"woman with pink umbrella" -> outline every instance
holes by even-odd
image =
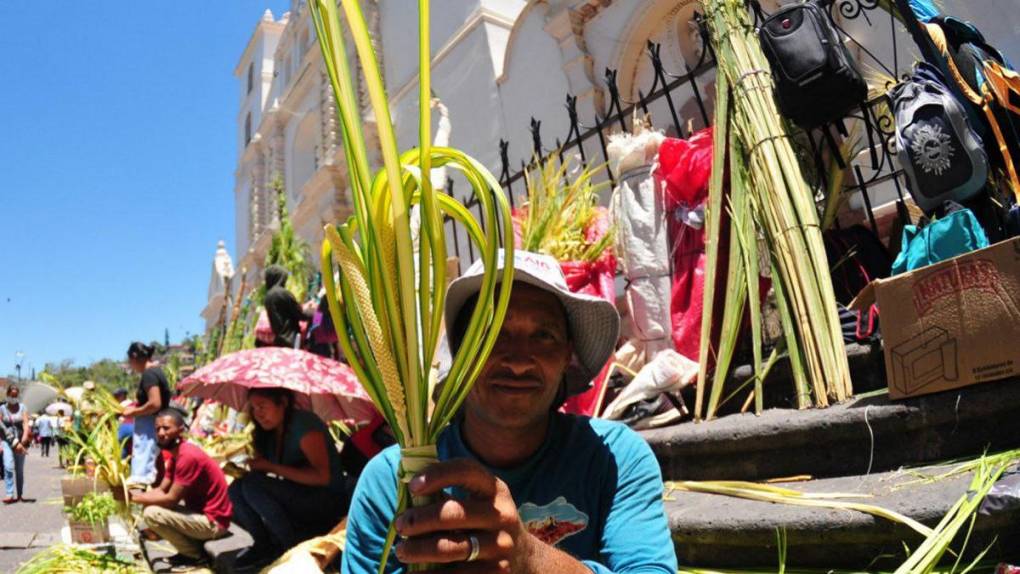
[[[311,412],[294,408],[294,398],[290,390],[279,388],[258,388],[249,392],[250,413],[255,425],[253,444],[255,455],[249,462],[251,472],[231,484],[229,492],[234,508],[234,520],[253,536],[255,544],[238,557],[236,568],[241,569],[263,566],[303,540],[329,532],[346,514],[353,488],[341,466],[339,453],[333,445],[325,424]]]
[[[230,354],[200,369],[177,385],[183,395],[218,401],[239,410],[247,409],[255,425],[253,444],[255,455],[250,462],[250,472],[230,485],[229,492],[234,509],[234,520],[253,536],[255,544],[239,555],[234,567],[241,571],[255,571],[304,539],[327,533],[346,513],[354,482],[344,471],[339,454],[323,421],[342,420],[354,426],[363,425],[374,419],[375,410],[368,396],[347,365],[303,351],[276,347],[264,347]]]

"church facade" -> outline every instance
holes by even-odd
[[[534,156],[537,131],[544,153],[570,138],[571,118],[564,108],[567,95],[575,98],[577,124],[590,127],[613,110],[609,74],[622,104],[637,102],[662,85],[648,47],[655,44],[665,81],[686,75],[704,61],[705,47],[695,19],[701,8],[699,0],[444,0],[433,5],[432,67],[434,96],[443,103],[442,119],[451,145],[471,154],[499,176],[503,161],[499,142],[505,139],[508,164],[519,167]],[[317,251],[324,224],[346,218],[351,209],[335,106],[305,1],[294,0],[289,11],[278,18],[268,11],[260,18],[234,70],[239,89],[234,197],[234,259],[238,277],[245,275],[249,286],[257,282],[276,220],[276,190],[281,188],[298,234]],[[414,146],[417,138],[417,14],[410,0],[364,0],[364,7],[382,65],[401,150]],[[872,53],[871,57],[851,45],[866,69],[872,56],[900,75],[908,70],[915,53],[905,33],[889,34],[896,24],[883,12],[864,10],[871,0],[834,0],[833,13],[849,33]],[[694,82],[677,86],[668,103],[663,97],[646,106],[653,125],[672,133],[676,124],[695,130],[705,126],[703,108],[710,108],[715,71],[705,70]],[[1008,4],[1011,0],[989,0],[979,12],[972,1],[944,0],[944,11],[977,22],[991,41],[1015,57],[1020,56],[1020,14],[1003,9],[999,17],[990,17],[987,4]],[[371,134],[372,117],[363,93],[360,110]],[[760,0],[765,9],[771,11],[792,0]],[[207,327],[215,323],[219,309],[206,308]],[[599,156],[593,147],[589,157]]]

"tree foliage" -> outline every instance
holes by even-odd
[[[111,391],[121,387],[128,388],[135,382],[135,376],[131,373],[126,364],[112,359],[102,359],[86,366],[76,365],[73,359],[65,359],[57,363],[49,363],[45,365],[44,371],[55,378],[63,388],[80,386],[87,380],[95,381],[96,385]]]
[[[270,185],[275,194],[278,212],[279,229],[273,234],[265,262],[265,267],[272,265],[279,265],[287,269],[289,273],[287,288],[302,302],[305,298],[313,272],[309,255],[310,251],[309,246],[295,231],[287,206],[286,195],[282,179],[277,175],[272,181]]]

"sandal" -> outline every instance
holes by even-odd
[[[11,504],[17,502],[17,498],[13,497],[7,497],[2,500],[3,504]]]

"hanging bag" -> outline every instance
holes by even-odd
[[[21,430],[7,411],[5,406],[0,408],[0,441],[7,442],[9,446],[13,449],[17,448],[20,444],[20,440]]]
[[[983,229],[974,214],[968,209],[954,205],[951,212],[942,218],[931,222],[926,225],[907,225],[903,230],[902,250],[894,262],[892,268],[892,275],[897,275],[930,265],[990,246],[989,242]]]
[[[787,6],[764,20],[759,31],[759,38],[764,52],[770,63],[775,80],[777,102],[782,113],[800,127],[809,129],[841,119],[849,111],[867,99],[868,87],[825,9],[815,2]]]
[[[963,107],[950,91],[938,69],[922,61],[916,66],[912,77],[893,88],[889,93],[896,125],[897,158],[906,175],[912,197],[921,209],[929,214],[946,201],[962,202],[976,195],[985,186],[989,173],[987,157],[980,138],[970,125]]]
[[[958,89],[968,101],[983,112],[987,123],[993,134],[1007,174],[1009,184],[1018,203],[1020,203],[1020,181],[1014,156],[1020,147],[1013,118],[1020,118],[1020,75],[1003,64],[1004,60],[997,50],[986,44],[983,37],[977,30],[965,23],[947,18],[941,24],[931,23],[925,25],[934,44],[944,57],[949,73]],[[951,51],[950,41],[943,26],[949,27],[958,41],[955,51]]]

